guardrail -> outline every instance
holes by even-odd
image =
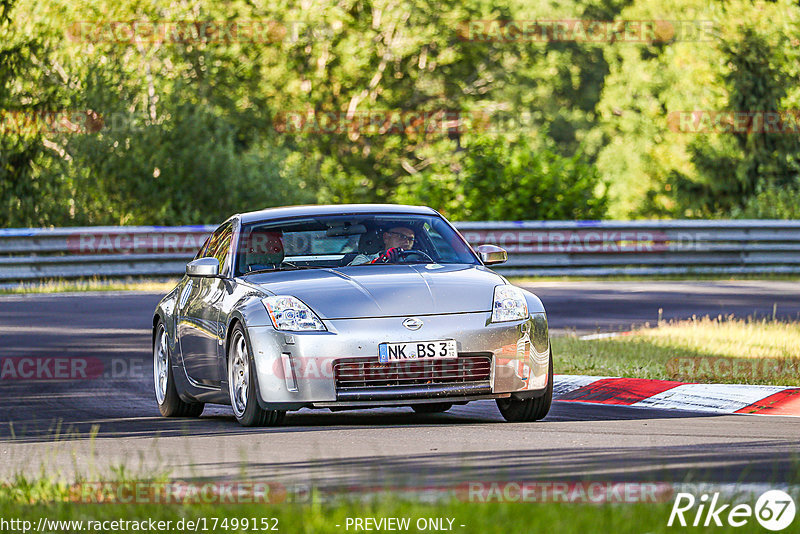
[[[159,277],[176,276],[184,272],[186,263],[191,259],[215,227],[205,225],[172,227],[88,227],[41,229],[12,229],[0,230],[0,282],[8,283],[50,279],[91,278]]]
[[[800,273],[800,221],[751,220],[715,221],[672,220],[668,221],[579,221],[463,222],[455,225],[472,245],[491,243],[507,248],[510,261],[497,267],[497,271],[509,276],[576,276],[706,274],[751,274]],[[185,266],[214,227],[200,225],[175,227],[96,227],[41,229],[0,229],[0,284],[38,280],[81,278],[164,277],[182,275]]]
[[[580,276],[702,274],[787,274],[800,273],[800,221],[772,220],[670,220],[666,221],[575,221],[469,222],[456,225],[470,244],[493,243],[508,249],[509,261],[498,270],[509,276],[556,276],[567,275]]]

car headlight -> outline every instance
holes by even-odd
[[[525,319],[528,317],[528,310],[526,298],[522,290],[514,286],[508,285],[495,286],[491,322],[501,322]]]
[[[305,304],[295,297],[291,296],[280,295],[263,298],[262,301],[276,330],[291,331],[325,331],[327,330],[322,322],[312,310]]]

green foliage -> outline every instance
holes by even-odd
[[[39,35],[32,37],[21,35],[13,28],[11,18],[14,13],[14,1],[4,0],[0,7],[0,224],[34,226],[44,223],[50,214],[59,210],[57,203],[68,196],[63,178],[45,171],[51,163],[51,154],[38,133],[29,126],[31,120],[64,100],[57,74],[51,69],[43,68],[38,58],[47,54],[46,37]]]
[[[89,136],[73,140],[70,146],[79,145],[74,152],[81,155],[70,163],[74,174],[81,177],[82,190],[92,190],[92,195],[79,195],[88,214],[102,212],[104,206],[112,206],[125,216],[118,224],[147,224],[153,221],[169,221],[176,224],[186,224],[201,221],[222,221],[233,213],[304,201],[313,201],[313,197],[303,186],[302,163],[293,163],[288,152],[267,143],[240,141],[235,127],[206,109],[190,104],[175,103],[167,105],[173,116],[168,120],[138,124],[135,115],[129,128],[113,129],[109,135]],[[93,184],[93,176],[104,179]],[[87,218],[87,223],[98,222]]]
[[[585,162],[581,152],[569,157],[561,156],[549,149],[533,150],[523,140],[509,145],[504,139],[481,138],[467,145],[462,172],[458,174],[459,210],[465,219],[476,220],[599,219],[605,214],[606,202],[604,186],[595,167]]]
[[[745,0],[700,5],[693,0],[572,0],[547,4],[477,0],[367,0],[183,2],[88,0],[0,0],[0,112],[24,113],[78,110],[87,116],[89,132],[4,130],[0,138],[0,226],[216,222],[233,212],[294,203],[395,202],[431,205],[455,219],[746,216],[795,216],[800,147],[797,135],[686,133],[670,127],[670,113],[695,110],[786,110],[800,107],[800,8],[790,0],[754,4]],[[665,20],[713,23],[713,30],[696,38],[647,43],[464,39],[464,22],[485,20]],[[487,115],[490,128],[401,129],[285,132],[280,125],[286,113],[445,112]],[[269,21],[269,29],[253,42],[240,39],[135,41],[93,40],[86,34],[73,35],[76,21],[89,21],[89,28],[102,28],[102,21]]]
[[[587,137],[589,146],[599,146],[596,164],[610,184],[610,216],[617,217],[721,217],[742,216],[755,197],[792,183],[797,173],[798,136],[755,133],[739,135],[728,132],[682,131],[673,114],[699,112],[707,115],[727,111],[760,112],[780,109],[795,112],[800,101],[798,78],[798,5],[787,0],[764,3],[730,2],[699,5],[691,0],[672,0],[656,3],[646,0],[638,0],[621,12],[621,18],[640,20],[666,18],[663,13],[673,13],[670,19],[707,22],[713,26],[697,38],[658,45],[605,48],[605,56],[610,68],[598,107],[599,123]]]
[[[754,131],[735,132],[721,136],[718,143],[710,143],[702,138],[695,140],[691,147],[693,161],[700,172],[701,180],[692,181],[679,176],[675,188],[681,196],[682,204],[699,215],[724,216],[735,214],[790,213],[798,210],[790,206],[792,195],[796,206],[800,201],[797,189],[792,187],[800,177],[800,139],[797,132],[793,134],[759,131],[758,123],[764,116],[760,116],[752,122]],[[779,44],[772,44],[752,27],[743,27],[741,35],[732,40],[722,42],[721,49],[730,69],[722,76],[728,91],[728,109],[732,111],[777,112],[783,109],[782,103],[787,96],[787,87],[799,80],[791,80],[785,71],[786,58],[781,54],[788,46],[788,38],[781,35]],[[770,211],[764,203],[778,199],[788,210],[776,206]]]
[[[628,490],[617,484],[608,488],[607,501],[593,502],[596,481],[570,487],[569,493],[554,494],[546,485],[535,491],[515,492],[502,483],[492,486],[487,483],[484,489],[474,495],[467,494],[466,484],[453,485],[455,496],[434,501],[428,496],[416,498],[421,492],[413,487],[363,493],[342,491],[321,493],[314,488],[308,503],[284,502],[262,502],[256,497],[253,503],[228,503],[206,502],[200,499],[176,505],[168,496],[169,503],[104,501],[88,504],[74,503],[75,486],[50,480],[23,483],[17,478],[14,483],[0,486],[0,511],[10,524],[24,528],[35,527],[44,517],[49,521],[65,521],[63,529],[97,528],[101,525],[120,525],[128,531],[147,529],[148,521],[155,523],[162,532],[196,530],[218,533],[273,528],[278,531],[311,534],[338,534],[351,521],[349,529],[362,528],[351,526],[354,518],[398,518],[409,523],[411,533],[436,529],[425,524],[431,520],[438,520],[447,528],[447,519],[453,522],[452,530],[467,534],[497,534],[546,530],[569,533],[606,531],[622,534],[641,533],[641,525],[649,525],[648,532],[654,534],[671,533],[675,528],[667,526],[673,499],[665,499],[667,484],[647,482],[637,493],[644,495],[644,502],[619,502]],[[714,531],[727,534],[742,531],[725,523]],[[787,477],[794,483],[797,474],[794,469]],[[410,473],[408,479],[416,481],[417,473]],[[139,487],[145,487],[146,481],[138,481]],[[514,496],[503,498],[504,491]]]
[[[755,195],[748,198],[744,207],[735,211],[733,215],[743,218],[766,219],[800,219],[800,179],[793,184],[782,187],[767,187]]]

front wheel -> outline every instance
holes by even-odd
[[[543,419],[548,413],[552,403],[553,393],[553,357],[551,349],[546,391],[542,396],[533,398],[523,399],[508,398],[496,400],[498,408],[505,420],[509,422],[529,422]]]
[[[265,410],[260,407],[257,397],[257,385],[253,360],[243,328],[239,323],[233,329],[228,350],[228,379],[230,400],[237,421],[243,426],[278,426],[284,421],[285,411]]]
[[[204,403],[189,403],[182,401],[178,395],[172,370],[167,336],[163,322],[159,321],[156,328],[156,334],[153,345],[154,365],[154,377],[155,393],[160,413],[166,417],[199,417],[204,410]]]

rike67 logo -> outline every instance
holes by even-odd
[[[782,490],[770,490],[760,496],[753,507],[749,504],[740,504],[722,503],[718,492],[712,495],[702,494],[698,500],[690,493],[677,493],[668,522],[668,526],[678,525],[683,526],[705,527],[729,525],[733,527],[741,527],[749,523],[754,517],[761,526],[772,531],[782,531],[792,524],[796,514],[795,502],[791,496]]]

